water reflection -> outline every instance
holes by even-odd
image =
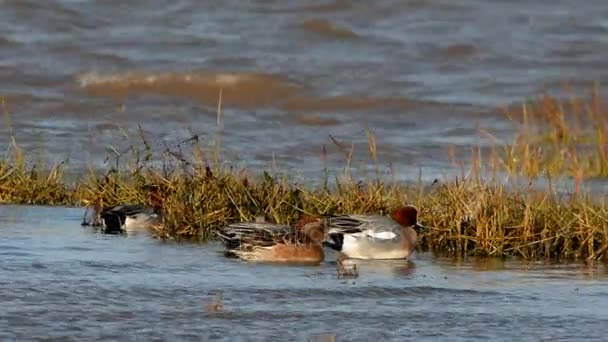
[[[410,260],[370,260],[348,259],[343,262],[345,266],[351,266],[356,265],[357,269],[362,276],[388,276],[403,277],[407,278],[411,277],[415,274],[416,266],[415,262]]]

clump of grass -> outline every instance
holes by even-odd
[[[62,168],[63,163],[54,166],[47,170],[43,169],[39,169],[36,165],[32,166],[27,166],[24,160],[21,150],[13,140],[9,149],[6,155],[12,155],[12,158],[6,157],[0,160],[0,203],[39,204],[43,204],[64,205],[73,203],[75,199],[75,193],[66,185]]]
[[[213,152],[208,153],[195,141],[191,153],[167,150],[160,164],[152,161],[151,150],[142,134],[142,147],[132,146],[125,154],[115,153],[115,163],[106,171],[90,171],[75,183],[68,183],[59,165],[48,171],[26,166],[19,148],[13,143],[11,151],[0,163],[0,202],[85,205],[99,209],[123,203],[141,203],[161,206],[163,213],[163,226],[156,229],[157,237],[207,241],[217,228],[236,221],[251,220],[263,216],[276,223],[294,224],[305,215],[323,215],[339,213],[368,213],[387,214],[400,205],[411,203],[420,208],[420,220],[429,228],[420,236],[420,249],[451,255],[519,256],[528,259],[551,258],[568,258],[602,259],[608,257],[608,208],[603,201],[580,192],[561,196],[554,188],[519,187],[485,179],[481,173],[481,159],[473,155],[470,174],[467,178],[439,181],[428,184],[407,185],[383,179],[376,166],[371,177],[361,180],[345,172],[330,187],[326,168],[324,185],[320,187],[301,185],[265,172],[253,175],[245,170],[235,170],[220,164],[219,137]],[[523,170],[533,171],[542,167],[533,165],[535,157],[527,152],[546,142],[553,148],[545,149],[547,165],[569,165],[571,172],[585,173],[589,164],[581,162],[583,154],[568,154],[576,157],[579,163],[567,162],[551,164],[563,145],[572,148],[583,140],[560,121],[565,111],[550,109],[557,117],[538,134],[524,135],[518,130],[515,140],[518,144],[504,147],[505,154],[494,153],[494,157],[504,161],[498,171],[516,174]],[[377,165],[377,147],[373,135],[367,132],[370,159]],[[344,151],[347,167],[351,164],[352,149],[339,146]],[[596,133],[596,153],[600,153],[599,142],[604,133]],[[482,167],[497,167],[496,159]],[[542,108],[554,108],[547,104]],[[521,116],[527,118],[527,110]]]
[[[521,107],[504,111],[514,124],[516,133],[510,143],[497,146],[492,151],[491,162],[500,166],[502,170],[509,174],[530,177],[566,175],[580,181],[587,178],[608,176],[608,112],[603,105],[597,90],[593,90],[590,100],[582,100],[576,97],[566,100],[559,100],[546,95],[527,103],[523,103]]]
[[[423,210],[422,217],[433,226],[423,237],[423,245],[433,250],[446,251],[459,255],[471,254],[493,256],[517,255],[527,259],[550,258],[588,258],[593,259],[603,257],[608,246],[608,210],[604,203],[595,201],[590,197],[579,195],[568,198],[550,190],[542,189],[525,188],[514,190],[498,184],[489,185],[466,181],[440,185],[419,199],[428,210]]]

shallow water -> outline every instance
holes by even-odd
[[[348,146],[354,143],[356,159],[368,160],[364,129],[366,125],[377,135],[381,166],[391,162],[397,178],[417,179],[420,170],[430,180],[451,169],[445,150],[454,145],[464,161],[471,143],[489,144],[476,133],[480,126],[500,137],[510,137],[511,124],[496,108],[522,101],[545,90],[553,94],[562,94],[567,81],[576,93],[608,78],[608,8],[603,0],[587,0],[583,5],[567,0],[494,1],[472,0],[459,1],[433,0],[356,2],[347,0],[319,1],[238,1],[204,2],[191,0],[113,2],[61,0],[2,0],[0,15],[0,86],[5,102],[3,112],[10,112],[10,124],[0,124],[0,137],[13,131],[30,159],[60,161],[69,156],[72,167],[103,164],[110,145],[120,149],[140,140],[137,125],[141,124],[149,143],[160,151],[196,133],[209,145],[216,125],[216,104],[222,87],[224,160],[255,168],[275,163],[280,171],[293,171],[310,179],[321,176],[323,143],[328,145],[329,166],[344,166],[344,155],[327,139],[330,134]]]
[[[482,340],[561,340],[602,341],[608,332],[608,271],[604,265],[587,266],[492,260],[457,262],[419,253],[410,261],[378,262],[359,262],[359,278],[337,279],[333,254],[320,266],[291,266],[255,265],[224,258],[217,244],[199,245],[163,243],[142,234],[127,237],[101,235],[79,225],[83,211],[78,208],[60,208],[0,205],[0,300],[4,306],[0,313],[0,339],[21,341],[49,339],[74,340],[171,340],[277,341],[294,340],[328,341],[333,334],[339,341],[399,340],[465,341]],[[223,311],[213,312],[206,308],[219,290],[223,294]]]

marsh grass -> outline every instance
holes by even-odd
[[[191,139],[191,152],[185,153],[179,148],[165,150],[161,161],[153,161],[152,150],[142,132],[141,143],[122,152],[114,151],[107,171],[90,170],[73,182],[68,182],[63,172],[64,164],[59,164],[46,171],[26,165],[22,152],[14,141],[0,164],[0,201],[4,203],[79,205],[100,209],[123,203],[142,203],[161,206],[163,213],[163,225],[155,229],[156,237],[207,241],[217,228],[232,222],[255,219],[262,215],[272,222],[293,224],[305,215],[322,215],[338,213],[366,213],[387,214],[398,205],[412,203],[420,209],[419,220],[429,228],[420,236],[420,249],[451,255],[518,256],[528,259],[560,258],[593,260],[606,258],[608,254],[608,210],[604,200],[578,191],[563,195],[551,187],[517,186],[502,183],[484,175],[482,169],[528,176],[547,176],[563,172],[569,175],[602,175],[607,169],[605,144],[604,116],[595,105],[570,104],[588,115],[585,120],[579,120],[580,128],[575,129],[565,122],[571,119],[565,106],[553,99],[545,99],[541,106],[533,111],[524,106],[519,114],[521,124],[511,144],[496,145],[488,156],[482,157],[480,151],[473,151],[467,177],[410,185],[382,178],[379,172],[376,140],[371,132],[366,130],[369,156],[375,167],[369,176],[362,179],[349,174],[354,147],[330,139],[344,154],[346,166],[335,180],[330,179],[327,165],[322,172],[322,187],[299,184],[266,172],[252,174],[246,170],[236,170],[221,163],[221,105],[218,105],[218,133],[212,151],[206,150],[197,139]],[[578,147],[583,142],[588,143],[590,149],[579,152]],[[531,118],[539,117],[533,125]],[[536,151],[542,147],[541,157]]]
[[[64,205],[74,203],[78,195],[65,183],[64,174],[62,170],[63,163],[54,166],[47,170],[39,169],[36,165],[32,166],[28,166],[25,161],[21,150],[13,140],[7,153],[0,162],[0,203],[7,203],[41,204]]]
[[[505,144],[496,144],[490,157],[490,162],[510,174],[528,177],[557,176],[568,176],[574,178],[578,183],[587,178],[608,176],[608,111],[600,98],[599,91],[595,87],[589,99],[583,99],[573,96],[566,100],[558,100],[546,95],[525,103],[518,107],[504,109],[504,114],[513,122],[516,133],[511,141]]]

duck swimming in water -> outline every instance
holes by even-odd
[[[85,213],[82,224],[84,226],[90,225],[96,227],[100,227],[102,232],[108,234],[115,234],[132,233],[136,231],[162,226],[162,215],[161,210],[163,201],[158,192],[158,186],[148,185],[142,189],[147,190],[150,197],[151,206],[139,203],[137,204],[123,204],[108,208],[99,209],[99,206],[90,206]],[[87,220],[87,215],[92,208],[93,216],[91,220]]]
[[[131,233],[135,231],[147,229],[162,222],[161,221],[160,211],[151,207],[139,204],[130,204],[128,205],[121,205],[102,211],[100,214],[102,230],[105,233],[110,234]]]
[[[294,226],[285,225],[262,222],[258,220],[254,222],[233,223],[216,232],[225,245],[225,255],[239,258],[248,261],[265,262],[318,264],[324,260],[324,252],[322,244],[325,235],[318,219],[314,218],[306,218],[301,220]]]
[[[410,256],[415,250],[419,231],[424,228],[417,220],[418,209],[410,204],[396,209],[390,217],[378,215],[337,215],[323,218],[327,231],[327,238],[324,245],[341,253],[348,258],[357,259],[404,259]]]

